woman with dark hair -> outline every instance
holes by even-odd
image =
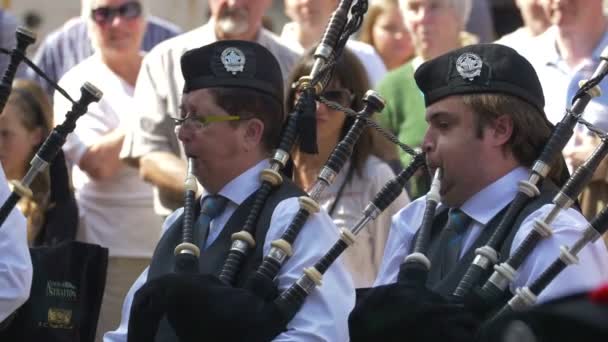
[[[0,159],[8,180],[20,180],[24,177],[30,166],[30,162],[52,129],[52,108],[48,97],[36,82],[25,80],[16,80],[13,85],[12,90],[0,119]],[[46,170],[38,175],[31,184],[32,196],[23,196],[17,205],[27,219],[28,243],[32,245],[53,244],[63,240],[71,240],[75,237],[78,213],[73,194],[70,188],[68,174],[63,153],[60,153]]]
[[[321,196],[319,203],[330,215],[338,228],[350,228],[356,223],[365,207],[382,186],[394,176],[391,168],[374,154],[377,137],[370,128],[365,128],[353,150],[353,154],[333,183]],[[367,287],[372,285],[381,262],[392,215],[410,201],[404,192],[375,220],[359,233],[358,242],[343,254],[343,262],[351,274],[356,287]],[[333,150],[354,123],[354,119],[339,111],[333,110],[318,102],[316,114],[317,120],[317,141],[319,154],[308,154],[297,150],[293,151],[294,170],[293,175],[295,183],[308,192],[313,185],[319,172]],[[344,106],[359,110],[363,107],[362,97],[369,88],[369,83],[362,66],[355,55],[345,50],[336,65],[332,78],[322,95],[326,99],[337,102]],[[302,76],[309,75],[314,61],[310,50],[295,67],[289,80],[291,85]],[[293,111],[297,93],[293,88],[287,94],[286,105],[288,112]]]

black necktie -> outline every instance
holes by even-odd
[[[222,213],[228,201],[227,198],[220,195],[207,195],[203,200],[200,213],[195,225],[199,242],[200,250],[204,250],[209,231],[211,221]]]
[[[465,213],[459,209],[450,209],[447,223],[441,234],[441,248],[444,254],[443,260],[441,268],[443,277],[453,269],[458,262],[462,247],[465,233],[468,227],[471,222],[471,218]]]

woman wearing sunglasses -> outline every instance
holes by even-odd
[[[74,133],[69,135],[63,149],[69,163],[73,165],[73,181],[80,212],[80,221],[77,236],[77,240],[100,245],[109,249],[109,258],[106,284],[97,331],[97,341],[107,331],[119,325],[122,302],[131,285],[148,264],[159,236],[162,219],[153,213],[153,191],[151,186],[140,179],[137,169],[129,167],[118,158],[123,143],[125,131],[132,117],[134,88],[143,57],[140,47],[145,28],[145,21],[143,16],[145,0],[85,0],[83,4],[95,53],[66,73],[59,82],[72,96],[78,95],[80,86],[87,80],[101,89],[104,95],[100,102],[90,105],[87,113],[78,120]],[[70,105],[60,94],[54,100],[56,123],[62,123]]]
[[[319,203],[330,215],[338,228],[350,228],[357,222],[365,207],[386,182],[393,178],[394,174],[389,166],[374,154],[377,144],[377,139],[384,139],[373,133],[371,128],[365,128],[354,148],[354,152],[333,183],[321,196]],[[342,260],[351,274],[356,287],[368,287],[373,284],[381,261],[390,225],[391,216],[410,201],[404,192],[375,220],[359,233],[357,243],[345,251]],[[313,185],[319,172],[333,150],[355,121],[351,118],[347,118],[344,113],[329,108],[324,104],[317,102],[317,134],[318,154],[308,154],[297,150],[293,151],[294,170],[293,175],[295,183],[306,191]],[[363,68],[355,55],[345,49],[335,67],[332,80],[321,95],[327,99],[358,111],[363,107],[362,98],[370,86]],[[314,61],[312,55],[313,49],[306,54],[295,67],[289,79],[291,85],[301,77],[309,75]],[[288,112],[293,111],[297,94],[292,87],[287,96],[286,105]]]

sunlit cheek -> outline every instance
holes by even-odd
[[[339,136],[341,132],[344,125],[344,123],[345,119],[344,114],[338,112],[332,111],[329,115],[328,120],[325,124],[324,130],[325,129],[327,133],[328,133],[335,136]]]
[[[26,145],[22,144],[17,144],[11,141],[7,142],[3,141],[0,145],[0,151],[2,154],[2,165],[7,173],[13,178],[18,178],[22,176],[15,174],[15,170],[22,167],[17,165],[27,165],[29,168],[29,154],[30,152]]]
[[[373,41],[376,43],[376,48],[379,50],[386,51],[388,46],[392,43],[393,43],[391,37],[388,33],[383,33],[385,34],[379,34],[377,38]]]

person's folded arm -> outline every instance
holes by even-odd
[[[118,128],[100,138],[97,142],[88,147],[80,159],[78,164],[81,169],[94,179],[100,180],[109,178],[115,175],[123,165],[123,163],[118,156],[124,140],[124,131]]]

